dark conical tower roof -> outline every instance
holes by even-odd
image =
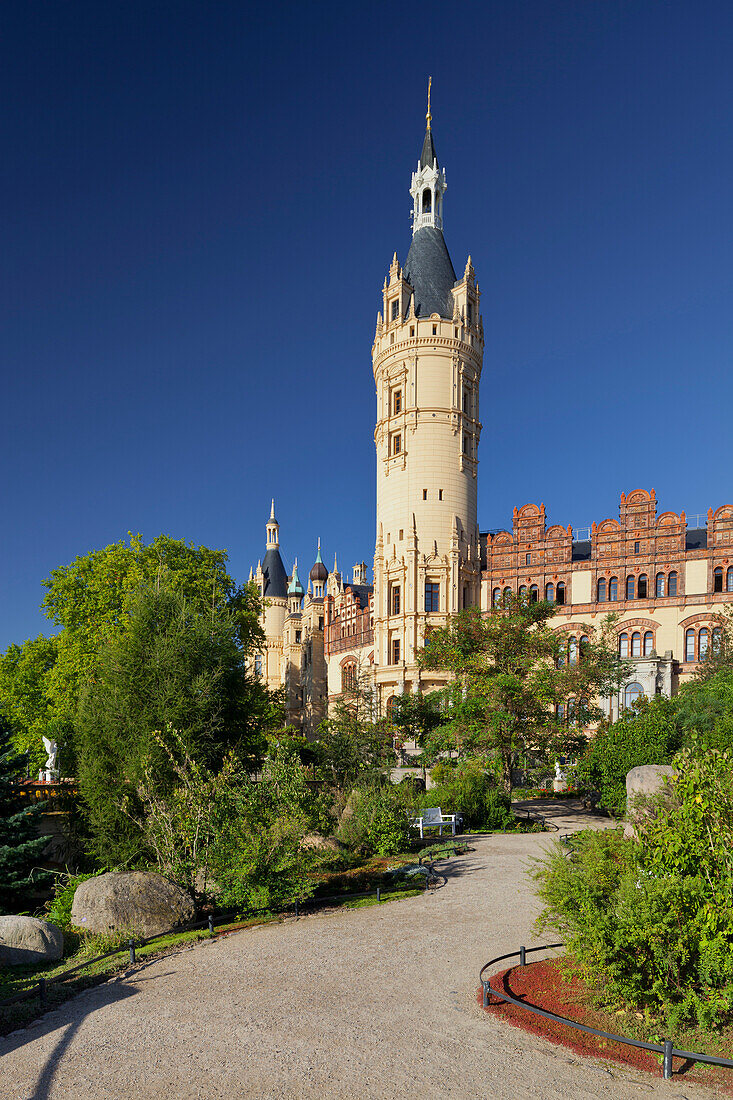
[[[287,598],[288,579],[278,548],[270,548],[266,552],[262,565],[263,581],[263,596],[270,598]]]
[[[456,281],[456,274],[441,230],[431,226],[424,226],[414,234],[404,269],[405,278],[414,289],[414,316],[425,318],[436,312],[440,317],[452,319],[454,310],[454,303],[451,291]]]

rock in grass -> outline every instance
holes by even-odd
[[[0,916],[0,965],[26,965],[54,961],[62,958],[63,948],[63,932],[54,925],[34,917],[15,915]]]
[[[182,926],[193,919],[194,907],[192,899],[186,891],[157,874],[150,872],[110,872],[84,881],[78,887],[74,895],[71,918],[74,926],[91,932],[126,931],[145,937],[152,936]]]

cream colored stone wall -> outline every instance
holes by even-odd
[[[481,429],[477,414],[483,350],[482,324],[478,310],[479,292],[469,260],[463,278],[453,291],[455,306],[453,319],[403,317],[410,292],[395,256],[384,291],[384,318],[391,317],[391,302],[396,296],[401,303],[398,319],[378,323],[372,354],[378,407],[375,440],[377,463],[377,539],[374,564],[374,640],[375,676],[383,700],[403,690],[429,689],[416,666],[416,651],[424,645],[426,628],[445,624],[447,615],[479,602],[480,580],[477,516],[477,452]],[[439,583],[439,611],[428,613],[425,603],[425,582]],[[400,585],[400,612],[393,614],[392,591]],[[393,640],[400,640],[400,663],[393,664]],[[469,302],[472,308],[473,325],[466,324]],[[395,394],[400,393],[400,408],[395,409]],[[429,686],[437,686],[440,680],[433,675]],[[401,441],[398,452],[395,447],[395,436]]]
[[[707,558],[703,558],[705,559],[688,561],[685,565],[685,591],[686,595],[702,594],[706,592],[708,588],[708,565]]]

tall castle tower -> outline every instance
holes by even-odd
[[[445,681],[438,673],[419,673],[415,659],[431,627],[445,624],[449,614],[480,603],[480,559],[477,520],[477,455],[481,426],[478,420],[480,379],[483,356],[483,327],[479,309],[479,290],[469,256],[462,278],[457,279],[443,236],[443,200],[447,188],[445,170],[439,167],[432,134],[429,89],[426,134],[411,184],[413,236],[404,269],[395,254],[383,287],[383,307],[378,316],[372,353],[377,402],[375,438],[377,465],[377,532],[374,565],[374,655],[377,690],[382,707],[403,691],[431,690]]]

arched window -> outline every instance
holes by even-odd
[[[722,567],[716,567],[714,571],[714,586],[713,591],[716,593],[723,591],[723,571]]]
[[[632,682],[626,686],[624,693],[624,706],[628,709],[639,699],[645,695],[642,686],[637,682]]]
[[[518,595],[522,603],[527,603],[527,594],[528,590],[526,585],[521,585],[518,591]]]
[[[431,212],[432,206],[432,194],[430,189],[426,188],[423,192],[422,199],[422,212],[427,213]]]
[[[539,590],[538,585],[534,584],[530,586],[530,603],[538,602],[539,598]]]
[[[619,656],[626,659],[629,655],[629,639],[628,634],[622,633],[619,637]]]
[[[512,591],[510,587],[505,587],[503,594],[503,601],[505,607],[509,605],[511,601],[512,595]]]
[[[347,663],[342,668],[342,692],[349,693],[356,691],[356,667],[354,663]]]
[[[708,657],[709,635],[709,628],[704,627],[699,630],[698,645],[699,661],[705,661]]]
[[[579,649],[581,660],[585,654],[590,644],[588,635],[582,635],[580,639],[580,644]]]
[[[654,637],[652,631],[645,631],[644,636],[643,652],[645,656],[651,655],[654,645]]]
[[[549,602],[554,602],[555,594],[554,584],[550,582],[546,584],[545,591],[545,600]]]
[[[501,598],[501,592],[499,588],[494,588],[492,595],[492,603],[494,607],[499,607]]]
[[[722,627],[714,627],[712,633],[712,655],[719,655],[722,650]]]
[[[626,600],[634,600],[635,596],[635,579],[633,575],[628,575],[626,582]]]
[[[605,578],[600,578],[597,583],[597,602],[606,602],[607,584]]]
[[[685,634],[685,662],[693,662],[695,659],[695,632],[693,628],[688,628]]]
[[[574,698],[569,698],[567,704],[567,708],[568,724],[573,725],[576,723],[576,702]]]
[[[729,592],[733,592],[733,566],[728,568],[726,578],[726,590]]]
[[[578,645],[577,638],[573,636],[569,638],[568,649],[568,665],[573,666],[577,665],[578,653]]]
[[[641,574],[638,579],[637,590],[637,599],[647,599],[648,583],[648,579],[646,574]]]
[[[676,571],[673,571],[668,574],[667,582],[667,591],[669,597],[677,597],[677,581],[678,575]]]
[[[631,657],[637,657],[641,656],[641,634],[638,632],[634,632],[631,637]]]
[[[395,702],[397,697],[391,695],[386,702],[386,716],[388,720],[391,720]]]
[[[558,582],[556,590],[556,603],[559,605],[564,605],[565,603],[566,587],[564,582]]]
[[[609,599],[610,602],[614,602],[618,600],[618,581],[616,577],[611,577],[608,583]]]
[[[656,597],[660,598],[665,596],[665,574],[661,572],[656,575],[656,580],[655,591]]]
[[[560,703],[557,707],[557,717],[560,722],[564,722],[566,709],[564,704]]]

